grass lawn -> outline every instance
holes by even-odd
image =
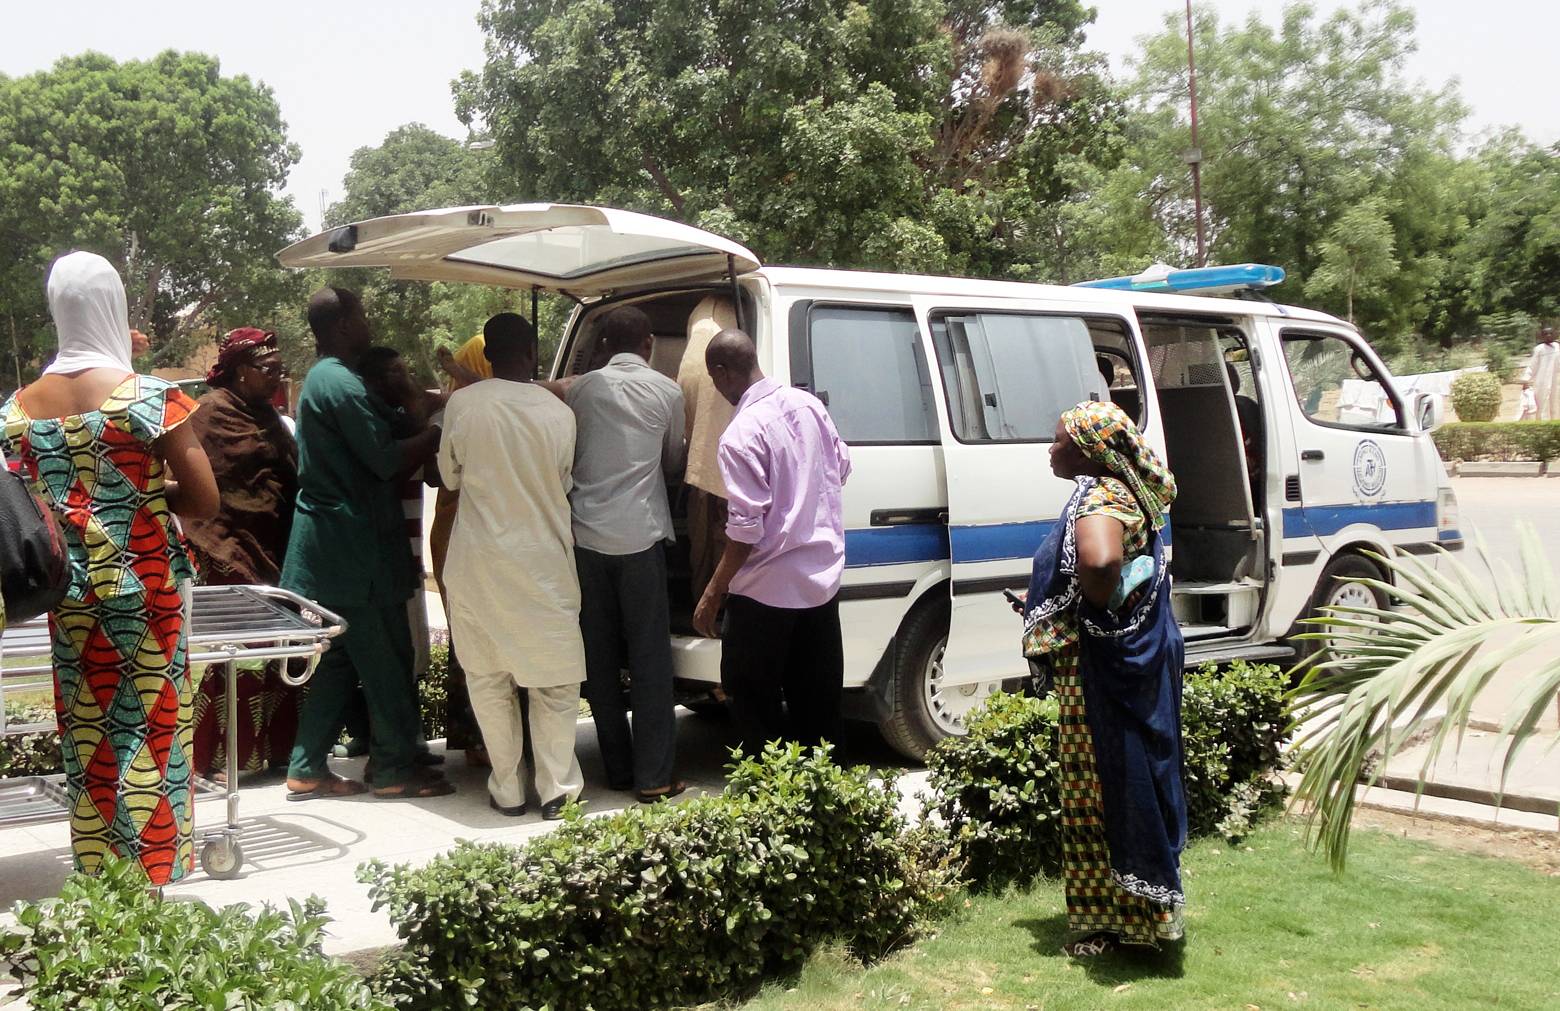
[[[765,988],[742,1011],[877,1009],[1168,1009],[1401,1008],[1419,1010],[1476,1008],[1560,1008],[1560,879],[1511,861],[1460,852],[1371,830],[1355,830],[1347,872],[1335,877],[1322,859],[1304,851],[1298,824],[1277,820],[1236,847],[1214,840],[1197,842],[1183,860],[1188,898],[1188,939],[1182,960],[1113,955],[1077,964],[1058,952],[1066,936],[1061,885],[1047,881],[1026,893],[975,899],[937,935],[865,971],[840,952],[821,952],[796,979]]]

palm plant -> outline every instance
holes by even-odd
[[[1538,667],[1511,704],[1498,731],[1504,749],[1501,790],[1519,752],[1538,735],[1537,724],[1560,690],[1560,585],[1531,526],[1520,527],[1522,573],[1491,560],[1481,538],[1474,543],[1489,580],[1443,549],[1436,568],[1415,555],[1373,556],[1390,574],[1390,580],[1363,580],[1386,596],[1389,608],[1334,606],[1309,623],[1319,628],[1300,637],[1318,642],[1320,649],[1297,668],[1304,676],[1291,695],[1302,774],[1294,804],[1308,809],[1307,839],[1321,846],[1336,870],[1344,867],[1357,785],[1372,761],[1379,762],[1366,781],[1373,784],[1394,754],[1429,731],[1427,755],[1418,775],[1420,791],[1448,740],[1456,753],[1470,722],[1474,701],[1504,664],[1529,655],[1538,657]]]

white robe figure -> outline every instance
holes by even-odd
[[[1525,377],[1530,386],[1536,410],[1535,420],[1560,420],[1560,344],[1552,342],[1536,344]]]
[[[579,618],[580,591],[575,567],[569,502],[576,426],[571,410],[541,386],[493,378],[454,392],[445,409],[438,467],[445,486],[461,493],[444,572],[451,628],[467,678],[472,704],[493,766],[488,788],[495,805],[515,809],[526,801],[520,777],[524,729],[514,687],[527,687],[531,699],[530,724],[538,800],[544,805],[560,797],[577,797],[584,785],[574,748],[580,686],[585,670]]]

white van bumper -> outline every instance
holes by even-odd
[[[701,682],[717,686],[720,682],[720,663],[721,653],[719,640],[693,636],[674,635],[671,638],[674,674],[675,679]]]

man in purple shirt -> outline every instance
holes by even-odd
[[[718,464],[728,491],[727,546],[694,614],[694,628],[705,636],[714,636],[716,614],[725,601],[721,683],[746,748],[752,753],[773,739],[794,740],[808,745],[839,740],[843,655],[837,596],[844,564],[842,487],[850,471],[849,454],[822,402],[810,394],[762,375],[752,339],[739,329],[717,333],[706,349],[705,363],[715,387],[737,410],[719,442]]]

